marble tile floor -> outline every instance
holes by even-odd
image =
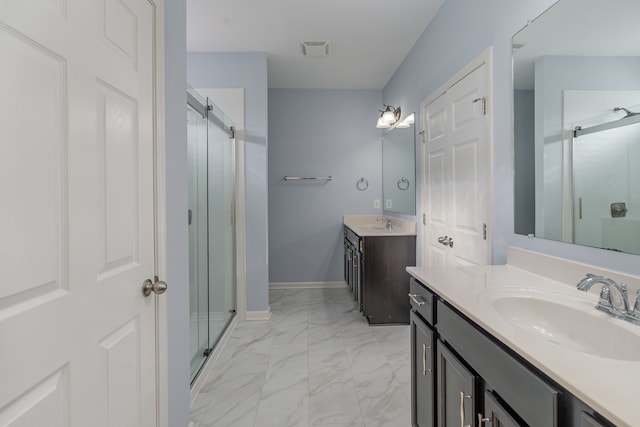
[[[238,322],[191,409],[191,421],[194,427],[303,427],[307,426],[342,427],[410,427],[410,326],[370,326],[356,308],[346,288],[334,289],[270,290],[271,320]]]

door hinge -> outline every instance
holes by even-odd
[[[421,137],[421,141],[422,143],[426,143],[426,136],[425,138],[426,132],[423,130],[418,133]]]
[[[487,240],[487,224],[485,223],[483,223],[483,240]]]
[[[471,102],[475,103],[478,102],[482,102],[482,115],[487,115],[487,102],[486,97],[482,97],[480,98],[476,98]]]
[[[424,212],[422,216],[422,221],[423,225],[426,225],[426,215]]]

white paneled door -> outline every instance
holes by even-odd
[[[154,70],[154,4],[147,0],[0,0],[0,269],[0,426],[156,426],[156,374],[155,295],[144,297],[141,290],[144,279],[154,279]]]
[[[490,186],[490,148],[489,119],[487,107],[488,97],[488,65],[482,64],[449,87],[446,91],[423,107],[424,139],[424,223],[425,229],[424,236],[423,265],[432,266],[489,264],[491,258],[488,228],[491,209]]]

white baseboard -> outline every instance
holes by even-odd
[[[259,321],[270,320],[271,318],[271,310],[270,305],[267,310],[261,311],[251,311],[247,310],[245,316],[245,320],[250,321]]]
[[[209,356],[204,365],[196,380],[191,387],[190,392],[190,404],[192,406],[206,382],[213,369],[215,363],[221,354],[231,335],[236,326],[239,317],[235,315],[231,322],[222,335],[215,346],[211,355]]]
[[[293,289],[306,289],[329,288],[343,288],[347,287],[346,282],[342,281],[337,281],[335,282],[273,282],[269,283],[269,289],[276,289],[280,290]]]

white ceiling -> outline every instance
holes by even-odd
[[[187,51],[192,52],[265,52],[268,57],[269,88],[366,89],[382,89],[386,84],[445,0],[327,0],[323,1],[303,0],[187,0]],[[300,41],[330,41],[329,55],[325,57],[305,57],[301,52]]]

